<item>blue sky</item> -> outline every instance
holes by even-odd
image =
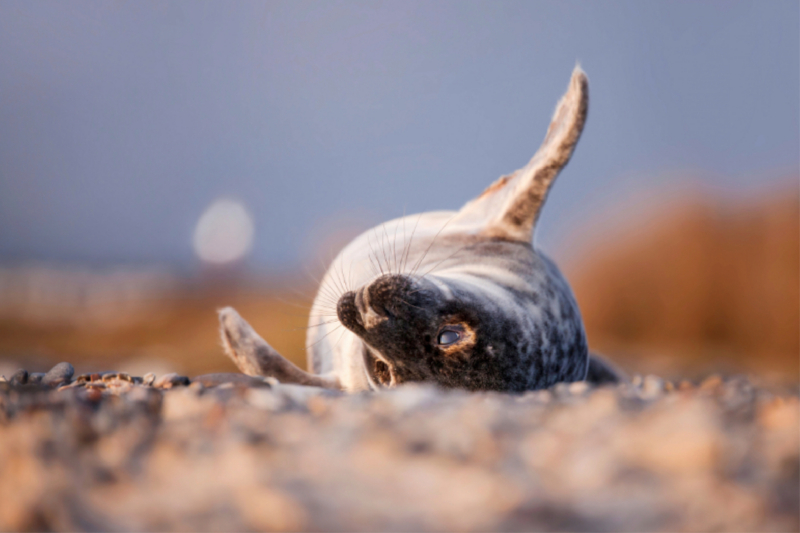
[[[798,174],[800,135],[800,12],[796,1],[732,2],[573,2],[446,2],[18,2],[0,2],[0,263],[33,260],[97,264],[162,262],[189,269],[199,265],[191,246],[192,231],[204,209],[220,195],[241,199],[254,216],[256,241],[248,264],[261,272],[285,270],[308,260],[314,246],[332,232],[361,227],[406,213],[459,207],[497,177],[524,165],[538,146],[576,60],[590,78],[591,103],[587,127],[573,159],[556,184],[540,222],[538,241],[545,250],[564,250],[564,238],[583,224],[595,224],[601,210],[625,209],[636,191],[658,191],[677,176],[691,176],[710,191],[751,193]]]

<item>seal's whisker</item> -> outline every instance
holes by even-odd
[[[372,261],[374,257],[374,262],[377,266],[377,270],[379,271],[375,273],[376,277],[379,272],[382,276],[384,273],[383,268],[377,251],[372,240],[372,235],[367,234],[370,256],[370,260]]]
[[[382,275],[382,271],[378,265],[376,268],[376,264],[377,256],[373,261],[373,256],[375,255],[373,250],[371,241],[369,239],[369,235],[367,235],[369,249],[368,254],[368,258],[370,262],[372,267],[372,271],[373,275],[377,277],[379,274],[379,270]]]
[[[411,275],[413,275],[420,266],[429,252],[436,240],[449,223],[455,218],[455,214],[449,218],[436,234],[423,254],[417,262],[412,270]]]
[[[402,272],[406,272],[407,262],[409,258],[412,246],[413,239],[419,222],[422,217],[422,213],[420,213],[416,220],[409,239],[405,253],[405,257],[403,261]]]
[[[274,299],[286,305],[297,308],[306,310],[307,311],[309,310],[312,304],[310,303],[299,303],[291,301],[280,296],[275,296]]]
[[[468,244],[461,247],[451,254],[444,258],[438,262],[430,269],[417,279],[419,281],[423,279],[432,272],[444,262],[450,259],[463,250],[470,246],[472,244]]]
[[[406,207],[404,204],[403,211],[403,216],[401,220],[403,229],[403,244],[401,250],[400,257],[398,263],[398,273],[403,273],[402,268],[402,263],[403,255],[405,251],[406,241],[406,227],[405,223],[406,217]]]
[[[380,251],[381,249],[383,255],[387,270],[387,274],[391,274],[392,272],[390,260],[387,254],[387,247],[384,243],[383,236],[380,236],[381,242],[380,241],[381,246]],[[388,237],[384,223],[380,226],[383,231],[383,235]],[[386,244],[388,245],[388,241]]]
[[[327,287],[323,285],[319,288],[318,297],[322,302],[330,305],[338,302],[339,296],[336,292],[332,287]]]
[[[310,345],[307,346],[306,349],[307,350],[315,346],[324,340],[330,335],[334,332],[343,327],[340,323],[339,325],[332,329],[328,332],[321,338],[316,341]]]
[[[315,324],[312,324],[304,327],[300,327],[292,328],[284,331],[293,331],[306,330],[312,328],[318,327],[323,325],[332,324],[338,322],[338,318],[337,320],[329,320]]]
[[[391,241],[391,238],[386,229],[386,222],[382,225],[384,234],[386,238],[386,245],[390,248],[388,252],[389,260],[391,260],[390,265],[390,273],[396,272],[396,235],[397,225],[395,231],[395,236],[393,241]]]
[[[317,281],[318,287],[317,297],[329,300],[338,300],[335,293],[333,288],[325,285],[323,277],[323,281]],[[308,267],[304,267],[306,271],[306,273],[316,280],[316,279],[309,271]],[[322,261],[322,258],[318,258],[320,265],[322,265],[324,270],[324,265]]]

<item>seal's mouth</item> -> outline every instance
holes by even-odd
[[[396,385],[396,377],[393,370],[392,365],[383,360],[378,357],[367,348],[364,353],[365,365],[372,381],[378,386],[389,387]]]

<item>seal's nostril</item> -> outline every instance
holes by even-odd
[[[389,274],[381,277],[372,282],[367,288],[365,297],[368,301],[368,305],[380,316],[391,318],[397,315],[400,308],[400,303],[404,301],[406,293],[410,290],[412,283],[408,277],[404,275]]]

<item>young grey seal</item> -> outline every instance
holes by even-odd
[[[569,160],[585,125],[588,107],[588,79],[580,67],[575,67],[566,92],[558,103],[542,145],[526,166],[499,179],[458,211],[429,212],[392,220],[360,235],[340,252],[325,274],[311,310],[306,342],[309,372],[303,371],[276,352],[231,308],[220,309],[221,337],[226,352],[245,375],[274,377],[280,381],[354,391],[373,390],[409,382],[432,382],[444,387],[515,392],[545,388],[556,383],[589,379],[598,382],[617,379],[612,368],[589,354],[582,320],[573,292],[555,264],[532,244],[538,216],[556,177]]]

